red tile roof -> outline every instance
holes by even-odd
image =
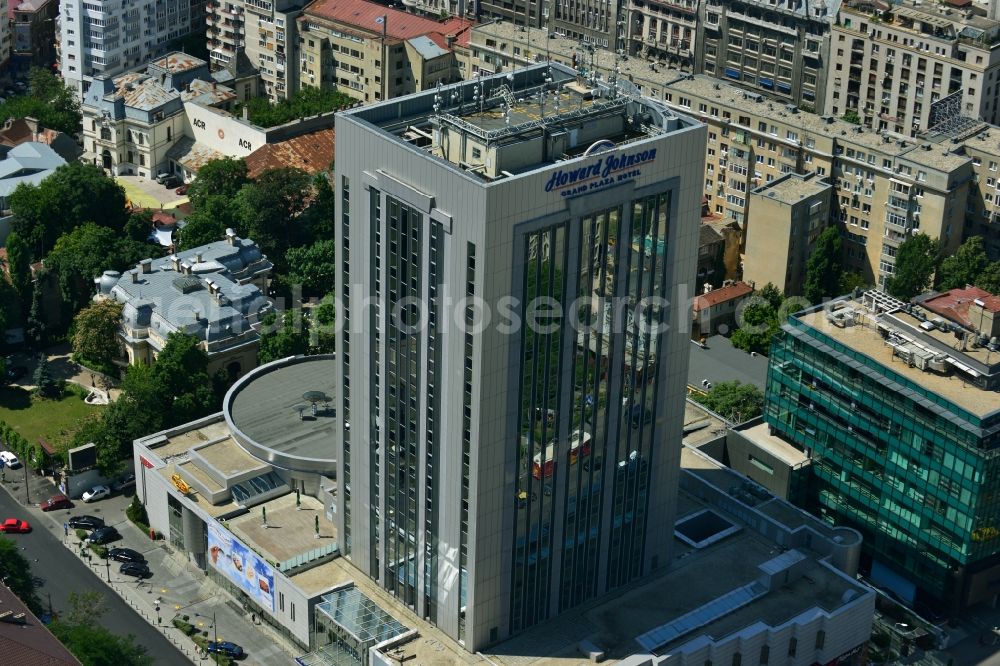
[[[335,158],[335,131],[332,127],[317,131],[272,144],[267,144],[256,150],[245,158],[249,177],[254,180],[265,170],[275,168],[292,167],[300,169],[312,175],[329,169]]]
[[[713,290],[705,294],[701,294],[694,299],[693,309],[696,312],[713,307],[721,303],[745,297],[752,293],[753,289],[749,284],[742,282],[736,282],[736,283]]]
[[[965,288],[949,290],[925,300],[921,304],[924,308],[945,318],[970,328],[974,327],[968,316],[968,309],[977,298],[985,304],[985,310],[992,312],[1000,312],[1000,297],[995,296],[984,290],[973,286],[968,286]]]
[[[3,663],[21,666],[80,666],[80,662],[69,651],[31,612],[15,594],[4,585],[0,585],[0,611],[11,611],[13,615],[24,614],[23,623],[0,621],[0,652]]]
[[[472,24],[468,20],[452,17],[443,22],[421,17],[365,0],[318,0],[305,9],[304,16],[330,20],[361,29],[374,35],[381,35],[384,25],[376,21],[386,16],[384,28],[388,37],[404,40],[432,33],[440,33],[444,35],[455,34]]]

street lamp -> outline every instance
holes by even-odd
[[[109,583],[111,582],[110,575],[110,559],[106,552],[105,557],[105,561],[107,576],[107,582]]]

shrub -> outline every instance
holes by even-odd
[[[75,533],[79,541],[84,542],[88,536],[87,531],[82,529],[75,529]]]
[[[147,512],[145,507],[139,499],[138,495],[134,495],[130,504],[126,510],[126,515],[128,519],[145,533],[149,533],[149,521]]]

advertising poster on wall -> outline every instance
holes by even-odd
[[[239,587],[264,608],[274,612],[274,569],[256,554],[241,543],[228,531],[215,525],[208,525],[208,549],[209,561],[214,568]]]

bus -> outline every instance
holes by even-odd
[[[539,479],[552,476],[555,465],[555,442],[550,442],[546,447],[544,453],[540,452],[533,457],[532,474],[534,478]],[[575,464],[579,456],[587,456],[590,452],[591,432],[576,430],[572,434],[572,438],[570,443],[569,458],[570,464]]]

